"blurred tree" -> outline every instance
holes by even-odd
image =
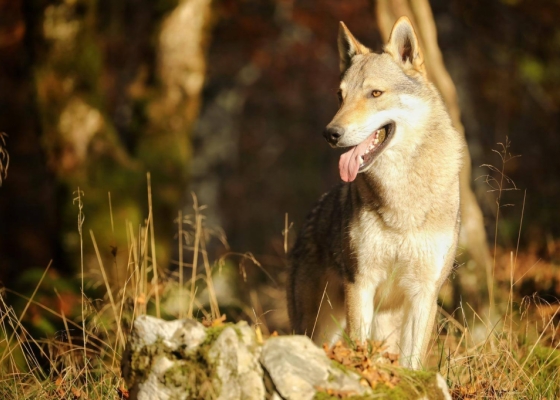
[[[394,22],[401,16],[407,16],[412,22],[420,41],[424,59],[429,78],[439,90],[447,106],[455,127],[460,134],[464,135],[465,131],[463,126],[455,86],[445,66],[437,40],[437,33],[433,15],[428,0],[410,0],[402,1],[376,0],[376,14],[381,33],[387,42]],[[480,280],[486,280],[490,301],[490,310],[493,310],[493,298],[491,294],[493,285],[492,261],[488,247],[483,215],[472,189],[471,158],[467,148],[462,159],[464,164],[460,175],[461,197],[461,223],[460,246],[465,247],[478,266],[475,271],[483,272],[477,274]]]
[[[46,267],[49,261],[57,255],[59,248],[56,240],[58,225],[56,217],[55,191],[53,186],[54,178],[52,173],[41,167],[45,162],[40,140],[40,122],[38,118],[33,79],[33,66],[35,55],[31,45],[37,33],[36,29],[38,22],[35,17],[43,8],[22,0],[1,0],[0,8],[0,130],[7,133],[7,149],[12,154],[9,177],[0,189],[0,279],[6,285],[20,273],[23,266]]]
[[[71,266],[76,253],[76,208],[72,206],[72,193],[78,185],[85,190],[86,234],[93,228],[104,258],[112,259],[109,246],[123,240],[125,218],[134,226],[147,215],[145,171],[151,170],[160,263],[165,262],[174,216],[185,193],[181,185],[190,178],[201,204],[208,204],[209,223],[223,226],[235,251],[253,251],[281,284],[284,268],[284,217],[289,212],[290,241],[319,195],[338,182],[337,153],[328,149],[320,133],[337,110],[338,60],[336,37],[338,21],[343,20],[362,42],[377,50],[383,45],[371,0],[338,1],[328,0],[219,0],[209,5],[207,1],[149,0],[0,0],[0,132],[5,131],[11,158],[10,175],[0,188],[0,276],[16,276],[27,266],[43,267],[54,257],[54,267]],[[560,234],[560,215],[557,211],[560,134],[560,31],[555,17],[560,14],[560,3],[547,0],[522,1],[504,0],[484,1],[430,0],[438,30],[438,42],[457,89],[475,177],[489,173],[478,165],[496,161],[493,149],[509,135],[513,153],[524,155],[508,164],[505,171],[528,191],[520,247],[537,243],[539,258],[554,252],[554,238]],[[487,233],[501,245],[516,246],[520,208],[502,208],[499,230]],[[496,212],[495,198],[481,178],[473,186],[486,216]],[[423,3],[395,0],[386,7],[406,7],[414,18],[430,22],[413,9]],[[279,286],[264,295],[263,309],[278,308],[275,302],[283,292]],[[470,260],[460,271],[461,292],[467,294],[464,270],[485,271]],[[199,89],[205,76],[203,106],[192,135],[188,137],[199,106]],[[265,279],[248,264],[248,289]],[[214,25],[206,64],[203,58],[210,16]],[[111,232],[107,192],[112,193],[115,234]],[[507,203],[521,204],[523,193],[507,192]],[[484,279],[469,279],[477,299]],[[425,44],[436,44],[434,29]],[[191,180],[185,164],[191,163]],[[97,269],[97,260],[86,260]]]
[[[242,263],[240,281],[242,303],[251,305],[260,319],[267,321],[269,329],[284,329],[287,325],[283,285],[285,266],[285,242],[282,233],[288,212],[288,249],[308,212],[321,195],[339,181],[337,152],[329,149],[322,136],[322,131],[337,110],[338,104],[336,93],[339,80],[338,57],[336,42],[338,21],[344,20],[356,35],[374,48],[379,48],[381,43],[372,14],[369,0],[346,2],[327,0],[314,1],[304,0],[250,0],[244,1],[224,0],[215,3],[216,22],[208,55],[208,74],[204,92],[204,105],[193,135],[193,188],[201,203],[210,205],[205,212],[210,223],[219,224],[227,232],[229,244],[236,251],[250,251],[256,255],[267,275],[247,259]],[[254,312],[249,312],[246,317],[255,318]]]
[[[61,244],[65,260],[58,256],[55,265],[68,264],[75,268],[80,246],[76,226],[77,209],[73,205],[74,192],[79,188],[84,191],[85,243],[90,247],[89,230],[94,231],[106,268],[114,262],[120,268],[126,268],[127,252],[115,247],[126,243],[129,225],[136,231],[140,222],[148,216],[146,172],[151,172],[154,221],[158,238],[157,255],[161,265],[168,263],[174,228],[173,222],[187,184],[190,149],[189,133],[198,113],[199,97],[205,74],[205,52],[210,21],[210,0],[127,0],[116,2],[105,0],[61,0],[42,2],[42,7],[30,8],[20,34],[27,52],[34,57],[27,65],[28,73],[20,80],[36,98],[29,96],[20,102],[31,118],[11,121],[16,125],[0,128],[17,138],[24,124],[36,124],[30,129],[36,138],[27,142],[42,145],[34,150],[45,155],[48,168],[44,173],[54,175],[57,190],[56,207],[52,206],[43,216],[60,221],[60,230],[50,236]],[[13,150],[13,185],[18,184],[18,161],[23,154]],[[85,260],[91,270],[98,270],[96,257]],[[13,271],[19,267],[3,258],[3,267]],[[25,55],[15,53],[17,62],[27,62]],[[19,254],[16,261],[25,262],[30,258],[25,254]],[[5,202],[18,204],[14,192]],[[10,221],[15,215],[4,214],[2,220]],[[20,243],[30,245],[30,239],[19,238]],[[110,214],[109,191],[112,195],[112,215]],[[34,230],[27,228],[31,237]]]

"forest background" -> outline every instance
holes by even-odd
[[[336,94],[339,76],[336,40],[339,20],[344,22],[361,42],[379,52],[384,42],[382,19],[377,14],[379,3],[370,1],[210,0],[36,0],[0,0],[0,131],[5,133],[0,159],[5,167],[0,188],[0,279],[5,288],[29,296],[49,264],[45,282],[35,299],[70,316],[80,314],[80,271],[92,279],[86,291],[95,299],[101,281],[100,260],[104,261],[114,291],[124,284],[132,232],[156,231],[152,255],[162,276],[178,270],[178,221],[193,213],[203,213],[208,234],[205,250],[209,260],[219,260],[220,277],[214,282],[219,303],[231,319],[257,320],[271,331],[289,332],[283,293],[287,267],[286,254],[314,201],[338,182],[337,153],[326,146],[321,133],[338,108]],[[554,303],[560,294],[560,134],[560,1],[501,0],[487,1],[434,0],[430,2],[444,63],[456,87],[458,103],[472,161],[472,187],[481,210],[493,273],[471,256],[467,245],[460,248],[457,271],[451,276],[442,305],[450,312],[466,301],[477,311],[487,307],[488,279],[508,280],[511,250],[516,252],[515,299],[533,295]],[[32,332],[53,336],[61,326],[33,305],[22,319]],[[17,310],[25,307],[26,302],[11,294],[7,297]]]

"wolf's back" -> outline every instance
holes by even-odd
[[[304,224],[298,235],[296,242],[290,254],[290,268],[287,294],[288,310],[292,327],[297,333],[301,333],[301,321],[297,321],[298,314],[297,309],[304,306],[314,306],[317,301],[316,288],[321,285],[328,268],[336,269],[339,273],[343,268],[342,239],[343,228],[346,224],[346,218],[350,211],[346,208],[350,206],[347,196],[349,184],[339,184],[330,191],[323,195],[308,215]],[[307,304],[301,304],[301,300],[297,303],[296,298],[304,298]]]

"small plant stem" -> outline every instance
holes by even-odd
[[[195,232],[194,249],[192,267],[191,285],[190,298],[190,302],[187,317],[192,319],[193,315],[194,301],[195,297],[196,279],[198,259],[199,248],[200,244],[200,239],[202,228],[202,217],[199,210],[196,196],[193,195],[193,207],[195,214]]]
[[[147,263],[148,259],[147,253],[148,254],[148,226],[139,228],[143,242],[141,253],[142,257],[142,268],[141,273],[143,290],[141,292],[145,300],[143,304],[143,314],[146,314],[147,310],[148,296],[148,267]],[[151,218],[151,212],[148,218],[148,225],[149,225]]]
[[[108,196],[109,210],[111,226],[112,238],[112,251],[114,262],[115,275],[116,281],[116,286],[120,288],[120,281],[117,260],[117,246],[115,238],[114,221],[113,216],[112,205],[111,194],[112,193],[108,192]]]
[[[106,288],[110,303],[117,326],[117,340],[120,339],[121,345],[124,349],[125,339],[122,332],[120,328],[120,322],[118,316],[116,304],[113,297],[112,290],[110,286],[101,256],[98,247],[94,234],[92,230],[90,230],[90,234],[92,241],[100,267],[102,275]],[[117,347],[117,343],[115,343],[115,352]]]
[[[327,282],[324,289],[321,299],[318,311],[317,312],[310,338],[312,339],[313,337],[316,326],[321,309],[324,298],[326,294],[326,291],[328,286],[328,282]]]
[[[285,213],[285,226],[283,231],[284,241],[284,251],[286,255],[288,252],[288,236],[289,230],[288,217],[288,213]]]
[[[152,202],[151,176],[148,171],[147,175],[148,197],[149,211],[150,219],[149,221],[150,225],[151,247],[153,274],[154,274],[153,278],[155,293],[156,316],[159,318],[161,317],[160,310],[159,291],[158,268],[157,269],[156,254],[155,238],[154,227],[154,220]]]
[[[180,307],[179,318],[181,319],[185,317],[184,312],[184,300],[183,296],[184,292],[184,282],[183,259],[183,217],[182,212],[183,211],[179,210],[178,215],[178,244],[179,266],[179,285],[180,303],[181,301]]]
[[[83,211],[83,203],[82,201],[83,193],[78,186],[77,191],[77,196],[73,200],[73,202],[78,204],[78,219],[77,223],[80,242],[80,255],[81,277],[81,309],[82,323],[83,345],[84,370],[86,393],[88,393],[88,372],[87,349],[86,350],[87,342],[86,327],[85,304],[84,277],[84,263],[83,240],[83,225],[85,218]]]
[[[210,265],[206,248],[206,244],[204,235],[202,232],[200,236],[201,252],[203,257],[203,261],[207,278],[207,286],[209,294],[211,310],[211,314],[213,319],[217,319],[221,317],[217,298],[213,283],[212,272]]]

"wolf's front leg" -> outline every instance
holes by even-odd
[[[417,369],[421,368],[427,347],[427,344],[432,331],[437,303],[437,289],[428,284],[418,285],[416,293],[405,300],[404,307],[404,318],[401,333],[401,345],[400,359],[403,366],[413,369]]]
[[[357,279],[352,283],[347,282],[345,285],[345,303],[347,331],[351,339],[362,342],[371,337],[374,308],[374,300],[375,288],[374,284],[361,282]]]

